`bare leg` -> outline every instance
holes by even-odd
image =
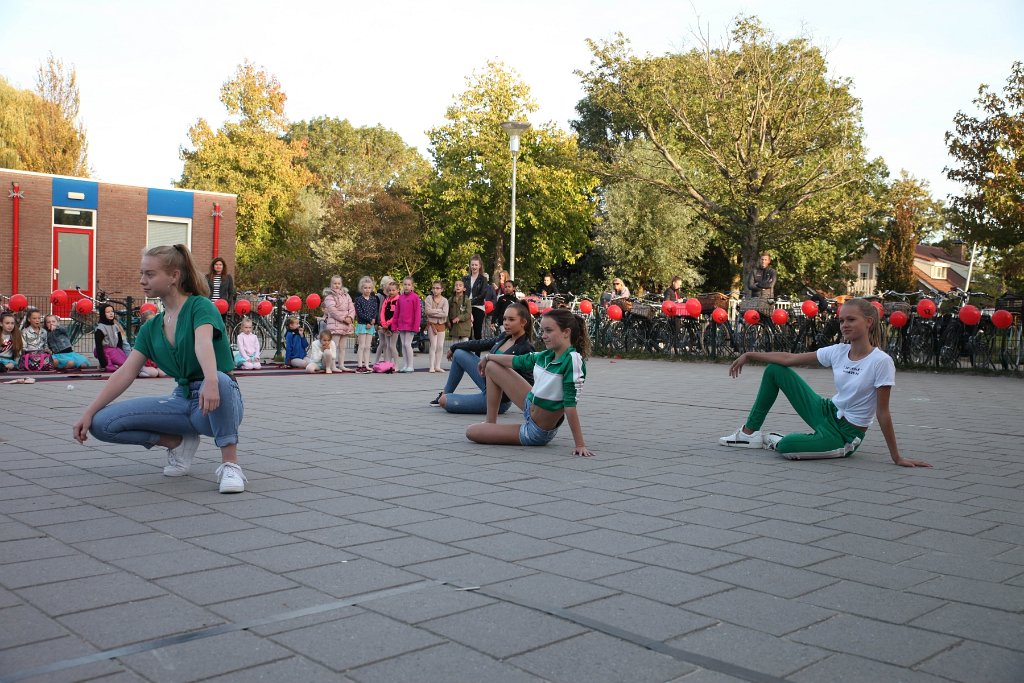
[[[330,350],[326,350],[323,354],[323,364],[326,374],[332,374],[334,370],[335,366],[335,361],[334,354]]]
[[[332,334],[332,339],[338,351],[338,357],[335,361],[333,368],[336,370],[342,370],[343,368],[345,352],[343,343],[346,338],[339,334]]]
[[[466,431],[467,438],[474,442],[484,444],[521,445],[519,436],[520,424],[508,424],[478,423],[469,426]]]
[[[306,368],[307,364],[303,358],[293,358],[290,362],[290,366],[298,368]]]

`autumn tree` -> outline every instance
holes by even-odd
[[[528,119],[537,109],[527,86],[514,71],[499,63],[491,62],[467,79],[467,89],[456,97],[446,114],[447,123],[428,131],[435,171],[433,180],[420,194],[428,227],[425,245],[432,255],[435,272],[448,278],[463,274],[471,254],[480,253],[494,269],[508,268],[512,163],[508,137],[499,125],[504,121]],[[596,179],[578,169],[576,139],[550,124],[537,125],[522,137],[517,172],[517,278],[530,283],[543,270],[562,262],[572,263],[590,246],[589,231],[593,217]]]
[[[861,226],[865,212],[865,168],[860,102],[852,95],[850,80],[829,77],[825,56],[806,36],[780,42],[754,18],[738,18],[725,45],[714,46],[702,35],[698,46],[688,52],[639,57],[632,53],[625,38],[589,43],[593,53],[592,70],[580,73],[586,94],[585,107],[604,114],[606,125],[586,128],[593,144],[605,146],[605,154],[591,154],[589,162],[607,180],[633,180],[655,186],[680,198],[717,232],[717,238],[740,253],[744,274],[749,273],[764,249],[781,250],[810,239],[832,240],[832,236]],[[632,138],[643,138],[659,152],[654,163],[637,164],[613,150]]]
[[[887,192],[887,216],[883,227],[876,240],[879,254],[877,285],[879,290],[913,291],[917,287],[913,269],[915,249],[922,240],[942,228],[944,219],[944,210],[941,203],[932,198],[926,181],[915,179],[904,170],[899,178],[892,183]]]
[[[234,77],[222,86],[220,100],[227,110],[228,120],[215,131],[205,119],[200,119],[189,129],[189,139],[193,148],[179,151],[185,166],[178,186],[211,191],[229,192],[238,195],[237,231],[237,259],[244,283],[246,269],[255,266],[260,259],[272,258],[275,249],[287,241],[288,219],[294,208],[300,189],[312,181],[312,175],[300,164],[305,154],[305,143],[283,139],[288,129],[285,107],[286,96],[276,78],[247,61],[237,67]]]

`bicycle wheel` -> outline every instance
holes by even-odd
[[[745,351],[767,352],[772,350],[772,335],[763,325],[759,324],[745,326],[743,331],[744,347]]]
[[[669,324],[663,319],[655,322],[652,330],[650,342],[650,347],[653,352],[662,355],[671,355],[674,351],[674,334]]]
[[[1015,371],[1020,369],[1023,358],[1024,348],[1022,348],[1021,340],[1022,328],[1018,326],[1012,326],[1006,330],[1006,339],[1004,349],[1006,369]]]
[[[896,365],[901,366],[906,363],[903,350],[903,340],[900,329],[889,326],[887,325],[885,335],[885,351],[893,360]]]
[[[909,334],[909,340],[908,345],[909,355],[908,359],[912,365],[919,366],[928,366],[932,365],[934,357],[934,339],[932,326],[923,324],[913,326]]]
[[[644,318],[632,316],[625,325],[625,350],[631,352],[639,352],[641,353],[650,351],[651,328],[650,323]]]
[[[938,363],[941,367],[948,368],[955,368],[960,366],[961,346],[961,339],[964,330],[962,323],[958,320],[951,320],[946,325],[939,336],[938,355]]]
[[[995,368],[994,350],[995,346],[995,326],[987,320],[981,323],[975,333],[970,337],[968,347],[970,361],[973,368],[987,370],[991,370]]]
[[[621,321],[612,321],[604,328],[602,336],[604,340],[604,345],[606,349],[614,353],[623,353],[626,349],[626,332],[624,323]]]

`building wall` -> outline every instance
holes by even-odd
[[[103,290],[113,298],[142,297],[138,282],[139,259],[147,241],[148,216],[153,215],[153,195],[176,198],[186,207],[179,214],[191,213],[191,248],[200,271],[206,272],[213,257],[213,204],[219,204],[222,213],[218,254],[226,260],[230,272],[234,272],[237,204],[235,196],[201,192],[178,192],[100,182],[97,187],[95,242],[95,291]],[[53,236],[54,176],[0,169],[0,294],[13,294],[12,270],[13,260],[13,201],[8,197],[13,183],[18,183],[23,196],[20,202],[20,228],[18,292],[31,297],[48,295],[52,288]],[[75,206],[61,201],[57,206]]]

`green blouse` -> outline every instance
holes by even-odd
[[[195,329],[208,324],[213,326],[213,344],[217,368],[220,372],[229,373],[234,369],[234,359],[222,317],[212,302],[207,298],[192,294],[185,300],[179,313],[173,347],[168,341],[163,329],[164,313],[156,315],[142,326],[137,335],[134,348],[151,360],[162,370],[177,381],[179,385],[187,387],[189,382],[204,380],[204,375],[195,348]]]

